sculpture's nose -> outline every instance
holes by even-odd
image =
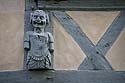
[[[37,17],[37,22],[40,23],[41,21],[40,17]]]

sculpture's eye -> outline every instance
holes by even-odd
[[[37,19],[38,17],[38,15],[34,15],[34,18]]]
[[[43,20],[44,18],[44,16],[40,16],[40,19]]]

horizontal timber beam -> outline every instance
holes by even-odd
[[[125,10],[125,1],[123,0],[87,0],[81,1],[83,0],[69,0],[61,1],[57,0],[59,1],[50,0],[46,1],[48,0],[38,0],[37,3],[37,5],[39,9],[54,10],[63,10],[78,11],[107,11],[118,10],[116,11],[121,10]]]
[[[80,71],[66,70],[68,71],[63,70],[59,70],[55,71],[51,70],[45,71],[26,71],[22,70],[24,71],[14,71],[4,72],[0,72],[0,83],[125,83],[125,72],[121,71],[120,72],[110,71],[111,72],[107,71]]]

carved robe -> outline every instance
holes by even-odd
[[[30,69],[47,69],[51,66],[52,62],[51,60],[52,54],[50,52],[51,49],[55,50],[54,49],[54,44],[53,46],[54,40],[52,34],[48,32],[45,32],[44,35],[38,34],[36,32],[34,33],[33,31],[29,31],[25,34],[24,43],[24,48],[28,50],[27,57],[27,68]]]

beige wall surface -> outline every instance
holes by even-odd
[[[125,71],[125,28],[120,35],[119,36],[119,37],[113,45],[109,51],[106,56],[107,59],[115,70],[120,71]]]
[[[24,0],[0,0],[0,70],[18,70],[23,69],[23,61],[24,55],[23,48],[23,44],[24,24]],[[72,35],[68,34],[61,24],[59,23],[57,19],[54,19],[54,29],[55,47],[54,66],[55,69],[61,69],[77,70],[80,64],[82,63],[86,56],[85,54],[78,45],[75,41],[71,36]],[[99,40],[105,32],[115,18],[119,13],[120,12],[89,12],[73,11],[68,12],[70,11],[66,12],[78,23],[80,27],[95,45],[96,45]],[[106,56],[106,57],[112,66],[115,70],[125,70],[125,39],[125,29],[120,35],[112,47],[108,52]]]
[[[24,0],[0,0],[0,70],[19,70],[23,68],[23,41],[24,25]]]
[[[59,22],[55,19],[54,22],[54,31],[55,37],[54,35],[55,39],[55,53],[54,64],[54,68],[58,70],[60,69],[63,70],[61,69],[70,70],[77,70],[79,66],[85,58],[86,57],[84,53],[83,53],[81,49],[74,40],[65,30]]]
[[[86,12],[80,11],[75,12],[77,11],[68,11],[67,13],[76,21],[82,30],[89,38],[93,43],[94,44],[96,45],[97,43],[103,35],[108,28],[115,18],[115,17],[120,13],[116,11],[114,12],[107,11],[109,12],[103,11],[102,12],[96,11],[97,12],[92,11],[94,12],[90,11]]]

